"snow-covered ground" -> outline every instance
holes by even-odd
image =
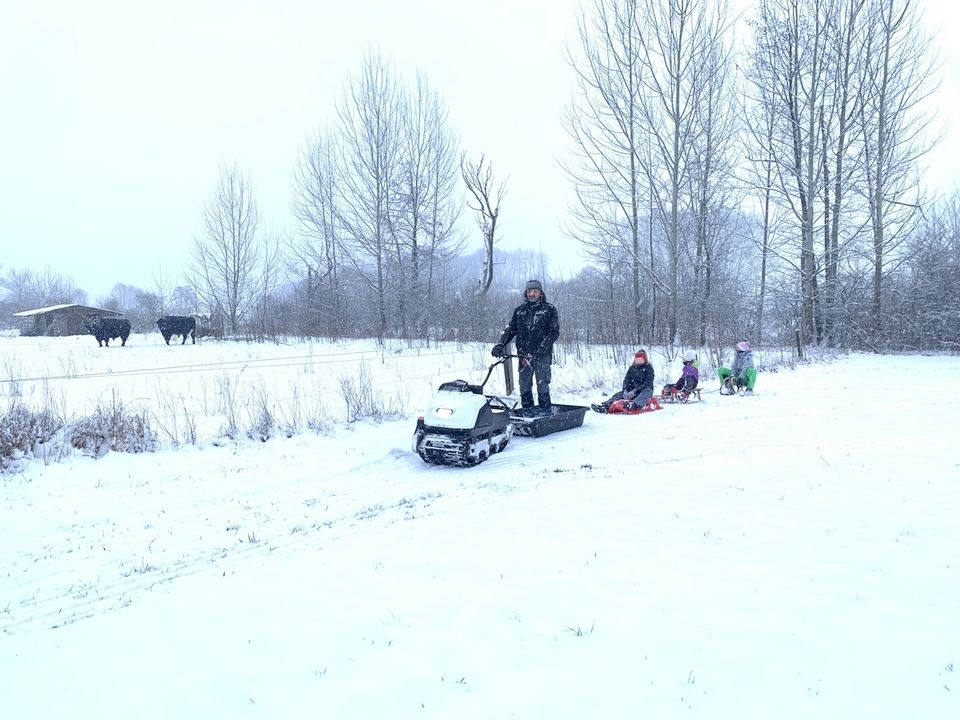
[[[960,718],[960,358],[858,356],[759,377],[756,397],[705,395],[703,402],[638,416],[588,416],[582,428],[539,439],[515,438],[505,452],[472,469],[427,467],[408,448],[416,414],[438,379],[477,379],[485,347],[449,348],[377,352],[370,346],[301,347],[251,346],[266,359],[232,365],[231,344],[176,348],[143,343],[96,356],[65,338],[38,356],[25,338],[15,354],[1,355],[9,378],[54,374],[92,377],[19,383],[17,392],[26,402],[44,397],[74,409],[119,386],[123,400],[162,410],[164,393],[186,400],[201,424],[199,444],[143,455],[74,456],[59,464],[28,463],[20,474],[0,476],[0,718],[406,718]],[[407,414],[396,420],[340,424],[345,408],[325,404],[330,431],[212,446],[224,422],[220,383],[270,394],[276,401],[336,390],[350,367],[363,369]],[[602,378],[618,381],[625,368],[598,359],[578,365],[570,359],[554,371],[561,400],[596,401],[604,391],[576,392]],[[679,364],[658,360],[658,381],[679,374]],[[177,364],[203,366],[186,373],[158,369]],[[104,357],[114,363],[109,379],[98,377]]]

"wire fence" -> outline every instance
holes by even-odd
[[[79,373],[0,378],[0,384],[79,380],[98,378],[132,377],[149,375],[174,374],[249,369],[247,368],[270,369],[311,365],[326,365],[341,364],[353,359],[362,360],[372,356],[381,356],[384,360],[388,357],[396,359],[413,359],[449,356],[453,351],[420,352],[407,354],[381,350],[358,350],[336,353],[317,354],[313,353],[263,358],[252,358],[211,362],[149,367]]]
[[[36,344],[32,355],[17,348],[4,354],[10,345],[0,340],[0,364],[7,376],[0,379],[0,397],[6,394],[12,412],[15,406],[29,411],[31,404],[59,419],[66,433],[79,426],[105,427],[114,419],[137,421],[149,426],[166,446],[197,445],[245,436],[262,440],[277,434],[293,435],[309,430],[326,433],[354,420],[400,418],[424,407],[439,382],[460,379],[475,379],[487,366],[487,346],[480,343],[452,343],[425,348],[389,346],[346,348],[321,344],[299,352],[284,352],[268,357],[224,357],[224,352],[253,353],[250,344],[217,346],[218,356],[207,360],[158,365],[156,355],[117,354],[109,362],[144,360],[142,365],[117,369],[93,369],[80,372],[23,373],[21,362],[42,366],[38,353],[50,359],[49,347]],[[581,394],[588,389],[604,394],[622,378],[623,365],[616,359],[621,348],[614,346],[579,346],[559,348],[554,358],[565,368],[561,382],[553,385],[560,394]],[[63,367],[107,361],[107,355],[81,350],[81,358],[74,355],[57,358]],[[665,370],[677,359],[674,347],[657,354]],[[493,375],[488,390],[496,395],[501,386],[499,374]]]
[[[277,418],[277,423],[302,426],[311,421],[326,426],[359,418],[350,405],[368,410],[370,416],[397,416],[407,412],[411,401],[424,400],[441,374],[469,377],[478,371],[481,346],[477,344],[452,343],[450,347],[422,349],[389,347],[336,349],[328,348],[264,357],[221,358],[164,365],[151,364],[119,369],[34,374],[21,372],[7,357],[7,377],[0,378],[0,392],[5,388],[10,401],[23,402],[26,396],[62,417],[75,417],[91,410],[97,414],[120,404],[128,411],[146,415],[176,444],[183,435],[196,436],[197,421],[205,417],[236,433],[238,424],[254,424],[265,412]],[[85,388],[85,383],[136,378],[162,378],[156,387],[156,396],[126,397],[120,402],[118,392],[105,399],[102,385]],[[218,374],[215,385],[203,381],[199,387],[191,381],[166,383],[165,377],[199,377],[212,373]],[[292,386],[284,392],[283,371],[291,369],[301,371],[285,377]],[[315,382],[304,382],[304,375],[317,369]],[[259,371],[282,372],[277,377],[264,377]],[[247,370],[257,371],[242,381],[239,377]],[[369,366],[374,363],[385,368],[371,373]],[[50,384],[64,385],[64,390],[51,389]],[[454,362],[437,362],[434,369],[430,364],[445,358]],[[455,362],[470,357],[472,363]],[[8,344],[0,342],[0,349],[9,348]],[[395,373],[394,377],[383,377],[384,373]],[[365,400],[357,406],[356,398]]]

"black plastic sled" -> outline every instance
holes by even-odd
[[[587,407],[561,404],[553,404],[552,409],[552,414],[530,417],[524,415],[515,410],[511,415],[511,421],[514,426],[514,435],[537,438],[558,432],[582,426]]]

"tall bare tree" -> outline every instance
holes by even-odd
[[[847,224],[847,240],[852,241],[857,235],[856,208],[847,209],[848,187],[854,184],[862,165],[856,146],[857,125],[863,100],[861,51],[865,37],[863,15],[866,0],[836,0],[829,26],[827,52],[834,81],[829,104],[821,112],[823,182],[823,274],[822,293],[823,339],[829,346],[834,344],[838,310],[838,287],[842,245],[841,236]],[[853,215],[853,221],[843,222],[843,215]]]
[[[402,89],[390,64],[378,54],[365,56],[359,78],[348,80],[345,96],[338,106],[339,130],[342,140],[342,201],[338,215],[343,232],[342,241],[345,256],[363,282],[374,293],[377,311],[376,334],[381,342],[388,332],[388,313],[389,269],[394,229],[391,225],[391,215],[400,199],[398,185],[402,147],[403,100]]]
[[[771,247],[773,227],[776,219],[776,208],[773,200],[775,172],[774,135],[776,128],[776,112],[765,83],[761,82],[755,86],[755,94],[746,94],[744,106],[744,116],[746,120],[745,155],[747,162],[747,183],[759,204],[759,231],[755,240],[760,252],[760,263],[757,290],[756,315],[754,340],[757,346],[762,344],[765,319],[765,305],[768,289],[768,264],[771,258]]]
[[[623,255],[629,265],[631,300],[632,334],[635,342],[641,342],[644,333],[642,275],[654,281],[652,249],[647,263],[643,258],[644,229],[642,219],[646,188],[640,157],[648,148],[649,139],[643,121],[642,102],[644,66],[640,54],[642,26],[641,0],[594,0],[578,19],[578,51],[569,53],[569,61],[576,75],[576,98],[564,115],[564,124],[573,145],[573,154],[561,165],[575,187],[576,203],[572,209],[573,223],[569,233],[578,238],[592,257],[612,272],[623,273],[621,262],[611,263],[613,257]]]
[[[708,311],[713,297],[716,253],[724,235],[728,233],[728,220],[733,209],[739,205],[739,198],[734,196],[734,163],[733,152],[742,131],[734,91],[734,69],[730,47],[726,36],[729,29],[726,3],[717,3],[716,14],[709,26],[712,36],[707,39],[700,69],[702,73],[698,89],[694,113],[695,121],[690,150],[690,205],[693,217],[694,263],[694,282],[693,295],[696,312],[696,341],[703,347],[707,342]]]
[[[644,121],[653,144],[652,162],[642,164],[654,190],[654,200],[663,230],[667,257],[667,335],[671,343],[676,340],[678,324],[679,264],[685,224],[688,215],[687,191],[693,170],[691,151],[695,140],[703,130],[697,110],[715,73],[729,67],[722,40],[729,29],[727,3],[710,0],[644,0],[641,4],[641,31],[637,39],[642,68],[643,89],[641,107]],[[722,106],[732,102],[732,98],[722,94],[715,98]]]
[[[421,272],[421,282],[424,287],[424,295],[429,312],[435,316],[434,305],[438,271],[463,249],[463,241],[458,229],[458,222],[462,209],[458,183],[459,179],[458,166],[459,142],[449,123],[445,107],[440,106],[434,122],[430,122],[430,140],[427,146],[428,159],[427,166],[430,179],[427,185],[424,223],[426,258],[425,278]]]
[[[338,217],[338,190],[341,173],[338,164],[338,151],[335,134],[327,130],[311,140],[302,151],[294,173],[292,207],[302,232],[292,240],[291,249],[296,260],[295,271],[305,284],[307,311],[312,317],[309,325],[315,325],[318,318],[325,319],[321,327],[334,337],[341,337],[345,331],[340,266],[340,229]]]
[[[865,88],[861,122],[865,171],[864,193],[867,201],[872,242],[869,260],[872,266],[872,334],[879,343],[883,334],[883,289],[885,273],[897,259],[897,250],[905,243],[920,217],[921,199],[918,166],[918,159],[931,148],[934,141],[929,136],[930,118],[923,112],[922,103],[936,87],[936,64],[914,0],[878,0],[870,5],[868,37],[864,47]]]
[[[480,295],[485,295],[489,290],[494,278],[494,245],[497,239],[497,226],[499,218],[500,205],[505,194],[505,181],[498,182],[494,179],[492,166],[482,154],[478,163],[474,163],[467,159],[465,153],[461,159],[461,172],[464,183],[473,200],[467,204],[475,214],[477,223],[483,235],[484,247],[484,261],[482,275],[478,291]]]
[[[829,48],[830,29],[833,25],[834,0],[759,0],[754,34],[753,81],[766,84],[775,124],[771,157],[775,161],[777,197],[793,214],[799,237],[799,327],[802,343],[807,344],[816,339],[817,261],[814,242],[818,223],[817,200],[822,197],[824,165],[823,158],[823,111],[832,82]]]
[[[220,177],[217,187],[204,210],[204,234],[194,239],[192,261],[188,272],[189,282],[203,302],[212,310],[223,314],[232,332],[237,332],[242,321],[256,299],[255,279],[259,266],[261,248],[258,243],[261,217],[253,192],[249,176],[241,174],[236,165],[223,164],[220,169]]]
[[[403,306],[409,307],[412,326],[421,334],[425,331],[424,321],[430,305],[423,302],[424,296],[432,293],[432,274],[438,255],[451,236],[456,216],[454,193],[456,188],[458,144],[450,127],[446,108],[438,93],[432,90],[424,74],[418,74],[412,87],[405,94],[405,115],[401,134],[402,152],[399,175],[399,206],[392,216],[392,228],[397,248]],[[406,330],[406,314],[401,314],[401,325]]]

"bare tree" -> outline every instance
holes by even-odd
[[[921,104],[936,87],[935,62],[914,0],[879,0],[870,6],[870,25],[864,50],[865,84],[861,126],[862,130],[865,172],[864,193],[867,201],[872,239],[872,251],[869,258],[873,270],[871,315],[873,335],[879,343],[883,336],[882,302],[884,278],[900,247],[907,240],[920,217],[921,198],[917,160],[934,145],[928,134],[930,120],[922,111]]]
[[[388,331],[387,299],[392,235],[391,214],[399,200],[398,178],[401,155],[401,131],[403,118],[402,91],[391,66],[380,55],[368,55],[364,60],[359,79],[348,81],[345,96],[338,107],[340,133],[343,141],[341,162],[343,191],[338,216],[343,232],[342,243],[347,259],[363,282],[374,293],[377,309],[377,338],[382,341]]]
[[[261,337],[274,337],[281,333],[279,318],[280,313],[276,311],[279,304],[277,290],[281,282],[284,263],[282,248],[290,245],[290,239],[281,240],[279,235],[270,232],[258,244],[258,255],[255,274],[252,280],[254,302],[251,309],[254,331]]]
[[[157,294],[125,283],[114,283],[108,295],[99,299],[98,303],[101,307],[118,311],[128,316],[134,330],[138,332],[148,332],[156,329],[154,324],[160,311],[160,299]]]
[[[425,296],[429,310],[432,315],[431,322],[436,323],[434,307],[438,272],[450,262],[451,258],[463,251],[463,239],[458,229],[458,222],[462,208],[462,201],[458,189],[458,165],[457,161],[459,142],[450,127],[444,109],[442,118],[435,124],[429,147],[429,164],[431,179],[428,186],[425,226],[427,249],[426,263]]]
[[[162,265],[159,265],[156,272],[152,275],[154,291],[158,301],[158,311],[161,316],[167,314],[167,307],[172,290],[172,280],[169,276],[164,274]]]
[[[734,71],[730,49],[724,37],[728,29],[726,3],[719,3],[716,8],[717,15],[711,24],[713,36],[708,38],[701,62],[702,77],[698,88],[694,114],[695,122],[690,151],[690,205],[693,214],[694,264],[694,279],[693,296],[696,309],[696,339],[700,346],[705,346],[707,341],[708,310],[713,298],[716,251],[727,231],[728,219],[739,198],[734,197],[733,150],[741,129],[733,89]]]
[[[200,313],[200,297],[194,288],[189,285],[182,285],[174,288],[171,294],[168,310],[171,314],[178,314],[183,315]]]
[[[856,174],[862,166],[855,144],[859,116],[863,98],[862,87],[862,63],[859,55],[864,39],[863,11],[866,0],[838,0],[831,17],[827,51],[834,82],[829,104],[821,110],[821,132],[823,175],[823,233],[824,237],[822,298],[823,338],[828,345],[834,345],[838,307],[838,274],[841,258],[841,236],[845,225],[853,225],[847,231],[850,241],[858,235],[858,220],[846,223],[842,222],[842,214],[856,214],[856,208],[848,213],[846,208],[847,188],[856,180]]]
[[[305,284],[307,310],[312,316],[326,318],[325,329],[334,337],[340,337],[345,333],[340,261],[340,234],[338,202],[338,189],[341,173],[338,164],[338,152],[335,135],[328,131],[316,136],[302,152],[294,173],[292,209],[303,232],[291,241],[291,250],[296,260],[295,271]]]
[[[731,29],[727,3],[702,0],[594,0],[579,22],[580,54],[571,60],[577,79],[577,98],[563,119],[574,146],[573,159],[563,164],[577,191],[573,230],[597,261],[625,275],[627,267],[610,265],[611,248],[620,248],[629,267],[632,295],[632,333],[638,342],[644,333],[643,309],[650,308],[651,332],[655,329],[658,292],[666,298],[665,333],[671,343],[678,338],[681,260],[688,258],[695,266],[694,299],[703,335],[710,294],[712,248],[724,204],[729,202],[731,141],[736,137],[731,55],[726,37]],[[666,255],[665,273],[655,271],[659,255]],[[692,256],[684,251],[691,238],[697,247]],[[650,281],[649,290],[641,287],[641,277]]]
[[[401,263],[409,265],[409,281],[403,288],[411,313],[411,323],[421,336],[426,332],[425,321],[431,305],[422,301],[432,295],[434,269],[451,237],[458,212],[454,202],[456,182],[457,141],[449,126],[448,114],[441,98],[430,86],[425,76],[419,73],[405,103],[406,113],[402,136],[403,149],[400,176],[401,211],[395,222],[395,232],[402,250]]]
[[[908,258],[903,267],[891,275],[887,281],[900,291],[901,303],[892,306],[885,327],[885,336],[891,344],[895,341],[905,348],[927,348],[960,352],[960,196],[955,192],[923,217],[919,227],[911,238]],[[893,334],[899,326],[900,332]]]
[[[588,10],[583,11],[578,20],[579,52],[570,54],[569,61],[576,74],[576,98],[564,116],[564,124],[573,144],[572,157],[561,165],[574,185],[577,197],[570,234],[578,238],[591,256],[612,273],[622,273],[621,263],[611,264],[611,258],[623,253],[629,265],[633,339],[640,343],[643,333],[641,273],[653,280],[653,250],[646,265],[642,257],[643,236],[642,217],[645,188],[640,156],[649,146],[641,108],[644,66],[640,54],[642,23],[639,0],[593,0]]]
[[[765,303],[768,286],[768,264],[771,252],[772,231],[775,220],[775,208],[773,204],[774,180],[775,175],[774,136],[776,125],[776,112],[768,93],[766,84],[761,82],[756,85],[756,95],[748,99],[744,107],[747,130],[745,154],[750,178],[747,183],[752,189],[759,204],[759,237],[755,240],[761,255],[757,291],[755,331],[754,339],[757,346],[762,344],[765,319]]]
[[[129,312],[134,306],[138,294],[144,291],[131,285],[120,282],[113,285],[108,295],[98,299],[98,303],[105,308],[115,310],[122,312]]]
[[[464,155],[461,159],[461,171],[464,182],[474,201],[467,204],[475,212],[477,223],[483,235],[484,243],[484,262],[483,271],[478,292],[482,296],[488,292],[494,277],[494,245],[496,241],[497,225],[499,219],[500,205],[505,194],[505,180],[498,183],[493,178],[492,166],[482,154],[478,163],[473,163]]]
[[[87,303],[87,293],[78,287],[73,279],[65,276],[48,266],[38,272],[27,269],[10,268],[0,281],[0,286],[7,292],[7,301],[14,310],[20,310],[50,305],[75,303],[82,304]]]
[[[258,238],[261,216],[252,192],[249,176],[242,175],[235,165],[222,165],[220,171],[220,181],[204,211],[204,234],[194,240],[192,263],[189,272],[190,284],[208,307],[223,314],[229,323],[231,331],[235,333],[256,298],[256,279],[260,249]]]
[[[833,342],[838,302],[838,271],[844,249],[857,237],[861,223],[860,208],[848,201],[862,165],[856,140],[861,97],[863,18],[864,0],[763,0],[757,7],[750,78],[754,86],[750,155],[762,195],[763,230],[761,244],[764,256],[758,320],[762,326],[762,303],[766,295],[770,252],[776,255],[788,272],[782,290],[794,297],[803,341]],[[815,239],[819,231],[823,239],[822,253],[818,254]],[[774,220],[781,225],[778,239],[772,235]],[[797,237],[799,243],[783,242]]]
[[[816,201],[821,195],[825,167],[822,156],[824,128],[822,113],[832,78],[830,71],[829,32],[833,25],[833,0],[759,0],[755,25],[754,82],[765,84],[775,122],[771,158],[775,161],[777,197],[793,214],[799,234],[799,328],[803,344],[811,342],[816,336],[817,266],[814,241],[818,218]]]
[[[706,88],[716,72],[728,67],[722,39],[729,29],[727,4],[708,0],[644,0],[641,5],[641,25],[643,32],[638,34],[638,48],[643,67],[641,75],[644,85],[640,109],[654,148],[650,162],[643,162],[643,169],[655,191],[653,195],[664,233],[668,261],[667,278],[667,334],[670,343],[676,340],[678,321],[679,263],[687,205],[685,196],[693,169],[691,154],[694,140],[702,130],[697,112]],[[721,93],[716,99],[723,105],[732,100]]]

